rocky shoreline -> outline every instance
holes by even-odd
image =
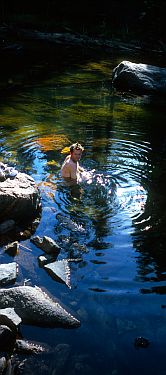
[[[37,345],[22,338],[20,334],[20,326],[22,323],[45,327],[53,327],[76,328],[80,326],[80,321],[64,309],[55,299],[51,297],[39,287],[35,287],[24,285],[11,287],[11,284],[15,284],[19,271],[19,267],[16,262],[9,263],[0,265],[0,352],[0,373],[5,374],[10,366],[10,371],[14,371],[17,360],[16,353],[24,354],[25,358],[30,354],[38,354],[53,350],[44,344]],[[51,277],[57,281],[64,283],[70,289],[70,262],[76,262],[83,259],[66,259],[56,260],[60,250],[59,245],[51,238],[44,236],[43,238],[37,237],[32,237],[31,242],[47,254],[39,256],[39,266],[45,268],[49,273],[51,269]],[[4,247],[5,253],[12,249],[18,248],[22,246],[17,240],[13,243],[10,243]],[[17,369],[24,365],[19,360],[17,364]]]
[[[115,38],[108,39],[105,37],[97,36],[99,37],[93,37],[86,34],[82,34],[74,32],[46,32],[38,30],[26,29],[15,26],[5,25],[0,26],[1,49],[4,51],[8,49],[13,45],[13,49],[16,49],[17,51],[25,46],[30,42],[41,41],[44,48],[44,42],[49,43],[60,45],[82,46],[86,46],[88,48],[103,48],[127,50],[140,50],[161,53],[165,53],[165,46],[160,41],[153,43],[146,42],[137,39],[129,41],[125,41]],[[13,43],[18,43],[17,45]]]
[[[44,53],[43,51],[61,46],[83,48],[94,50],[104,50],[110,52],[113,50],[117,50],[133,52],[143,52],[159,54],[162,56],[165,56],[165,46],[160,41],[157,43],[150,43],[139,40],[124,41],[117,38],[108,39],[104,37],[92,37],[88,35],[84,34],[68,32],[47,32],[36,30],[26,29],[15,26],[5,25],[0,25],[0,47],[2,59],[8,59],[9,56],[12,56],[17,59],[21,59],[24,57],[31,59],[31,53],[33,56],[40,51]]]

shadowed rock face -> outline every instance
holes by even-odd
[[[46,327],[66,327],[70,328],[80,326],[80,322],[63,308],[59,303],[53,300],[44,292],[40,288],[36,287],[24,286],[20,286],[7,289],[0,289],[0,308],[14,307],[15,311],[20,317],[24,323],[28,323],[28,324]]]
[[[144,64],[139,64],[133,63],[129,61],[123,61],[116,67],[114,69],[112,73],[112,83],[114,87],[120,90],[133,92],[143,94],[159,94],[166,95],[166,68],[162,68],[155,66]]]

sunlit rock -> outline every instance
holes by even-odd
[[[15,308],[3,308],[5,309],[0,309],[0,323],[1,325],[5,325],[9,327],[12,331],[17,331],[19,326],[21,322],[21,318],[17,315],[14,309]]]
[[[51,276],[52,277],[60,281],[65,283],[69,288],[71,288],[70,281],[70,272],[69,263],[67,259],[61,259],[63,260],[56,261],[46,265],[44,267],[48,272]]]
[[[40,196],[38,188],[33,178],[26,174],[20,173],[13,168],[7,168],[5,164],[1,163],[0,166],[0,170],[4,176],[1,176],[0,185],[0,221],[1,223],[9,219],[13,219],[17,222],[25,222],[34,217],[38,214],[40,207]]]
[[[40,267],[44,267],[45,264],[46,266],[46,264],[54,261],[54,258],[53,260],[52,255],[46,254],[47,255],[42,255],[38,257],[39,268]]]
[[[51,298],[44,292],[40,288],[36,287],[24,286],[15,287],[6,289],[0,289],[0,308],[13,307],[22,320],[23,323],[28,324],[46,327],[74,327],[79,327],[80,323],[78,319],[73,316],[62,307],[59,302]]]
[[[113,69],[112,76],[112,83],[114,87],[120,90],[133,92],[143,94],[166,94],[166,68],[162,68],[157,66],[150,65],[139,63],[139,64],[128,61],[122,61],[118,66]]]
[[[61,226],[65,227],[65,228],[74,232],[76,232],[85,233],[85,229],[82,225],[78,224],[68,217],[59,213],[56,216],[57,220],[59,221]]]
[[[5,264],[0,264],[0,286],[5,285],[11,284],[11,283],[15,282],[17,275],[17,271],[18,267],[15,261],[11,263]]]

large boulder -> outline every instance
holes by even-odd
[[[18,172],[12,175],[12,173],[8,175],[3,173],[3,175],[0,181],[0,223],[6,220],[11,219],[17,222],[23,222],[23,223],[36,216],[39,211],[40,205],[40,196],[38,188],[33,178],[26,174]],[[2,173],[4,171],[1,169]]]
[[[0,309],[9,308],[13,308],[22,320],[23,324],[29,324],[38,326],[49,327],[57,327],[72,328],[80,326],[80,322],[78,319],[71,315],[72,314],[64,309],[56,299],[51,298],[48,294],[38,287],[24,286],[20,286],[16,287],[3,289],[0,288]]]
[[[112,76],[112,83],[114,87],[120,90],[127,91],[131,91],[136,93],[145,94],[166,94],[166,68],[157,67],[157,66],[150,65],[139,63],[139,64],[128,61],[122,61],[118,66],[113,69]]]

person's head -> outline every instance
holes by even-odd
[[[82,155],[82,153],[84,149],[82,145],[77,142],[77,143],[72,144],[70,147],[70,154],[73,161],[75,162],[79,161]]]

